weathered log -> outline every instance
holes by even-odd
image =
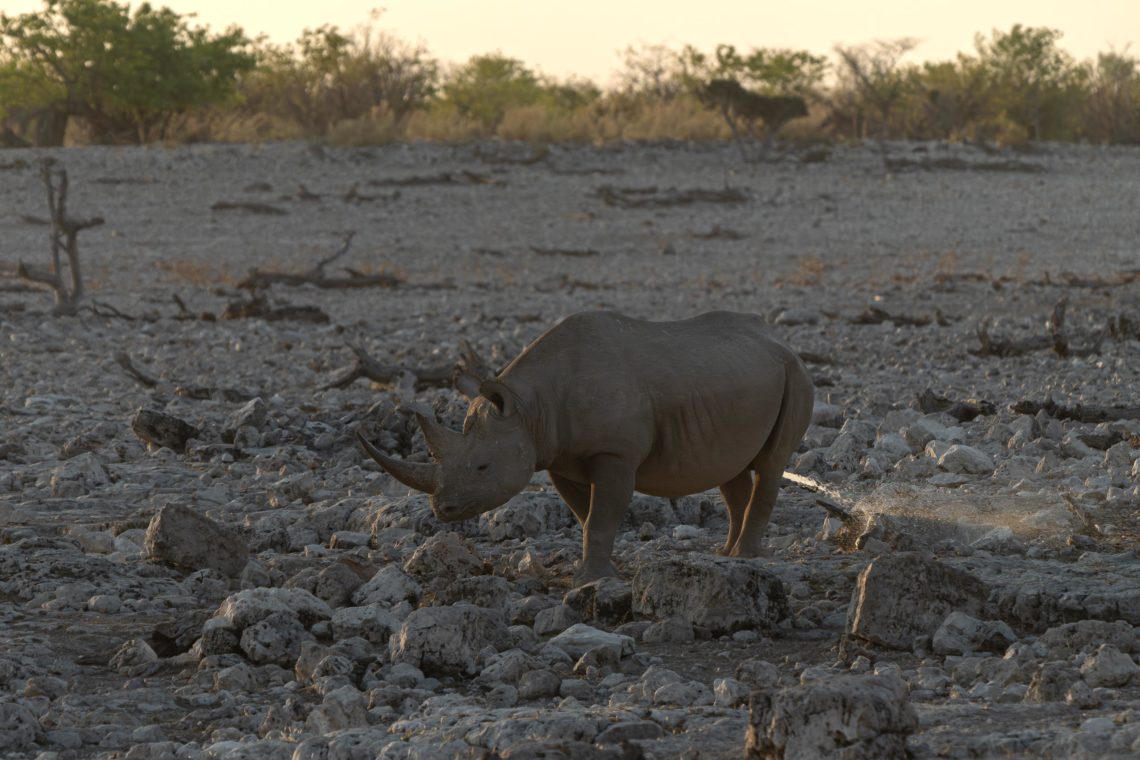
[[[890,322],[898,326],[925,326],[935,323],[940,326],[948,326],[950,323],[938,308],[933,316],[919,315],[894,314],[876,306],[870,306],[849,321],[853,324],[864,325],[876,325],[885,322]]]
[[[659,192],[657,186],[643,187],[621,188],[603,184],[595,190],[595,195],[607,205],[625,209],[658,208],[701,203],[715,203],[738,204],[746,202],[749,198],[741,189],[726,187],[721,190],[711,190],[698,188],[683,190],[671,189]]]
[[[397,287],[403,281],[394,275],[385,273],[368,275],[346,268],[347,276],[338,277],[325,275],[324,268],[348,252],[356,233],[353,231],[346,234],[341,247],[334,253],[318,262],[313,269],[307,272],[297,273],[266,271],[254,269],[238,284],[239,288],[251,290],[264,289],[276,283],[292,287],[311,285],[324,289],[345,289],[379,287]]]
[[[397,364],[384,364],[372,358],[361,346],[349,345],[355,355],[355,364],[343,372],[324,386],[325,390],[333,388],[344,389],[358,379],[363,378],[379,383],[389,385],[396,383],[402,376],[411,375],[415,389],[451,387],[456,368],[451,363],[427,368],[413,368]]]
[[[945,413],[962,422],[968,422],[982,415],[993,415],[997,410],[993,403],[982,400],[955,401],[936,394],[929,388],[920,393],[917,399],[918,408],[925,413]]]
[[[1050,397],[1044,401],[1020,400],[1011,405],[1011,410],[1020,414],[1036,415],[1040,410],[1057,419],[1067,419],[1087,423],[1095,423],[1127,419],[1140,420],[1140,405],[1122,406],[1113,406],[1089,404],[1085,405],[1080,403],[1070,406],[1059,405]]]

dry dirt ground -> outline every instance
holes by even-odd
[[[1140,151],[1076,146],[997,152],[939,144],[892,144],[885,148],[851,147],[744,164],[731,144],[574,147],[404,145],[362,149],[286,144],[0,152],[0,271],[48,261],[46,211],[38,163],[49,154],[69,171],[71,213],[107,220],[79,237],[89,300],[77,317],[53,316],[50,295],[10,278],[0,280],[0,757],[407,757],[558,756],[737,757],[744,751],[748,688],[800,688],[851,670],[902,679],[918,722],[906,745],[914,757],[1136,757],[1140,740],[1140,627]],[[824,483],[857,520],[842,531],[809,491],[787,485],[768,533],[772,556],[756,565],[780,580],[788,601],[784,619],[693,626],[694,609],[647,634],[645,613],[589,623],[636,640],[621,660],[580,662],[543,643],[579,614],[562,606],[581,535],[542,474],[510,505],[469,525],[445,526],[355,449],[354,429],[407,457],[425,456],[408,409],[430,410],[455,427],[466,405],[454,390],[429,386],[430,370],[454,366],[464,339],[495,368],[565,315],[593,308],[664,321],[719,308],[760,313],[806,359],[817,385],[817,418],[791,468]],[[1014,636],[1008,647],[935,651],[930,634],[894,650],[849,635],[848,602],[868,561],[912,549],[981,578],[991,591],[981,618],[1005,620]],[[715,491],[675,503],[639,497],[615,553],[626,580],[669,557],[705,557],[724,537],[723,509]],[[513,628],[450,669],[423,659],[409,669],[386,640],[418,607],[455,607],[469,591]],[[180,566],[144,546],[143,530],[163,507],[184,506],[215,521],[216,550]],[[252,293],[237,286],[252,268],[305,274],[352,233],[349,251],[325,267],[327,277],[390,276],[390,287],[335,289],[274,285]],[[146,444],[131,426],[139,408],[163,411],[199,429],[182,451]],[[327,387],[355,364],[354,346],[391,370],[390,382]],[[243,593],[280,625],[259,639],[224,609]],[[383,569],[420,589],[397,599],[359,590]],[[254,558],[228,575],[213,563],[234,541]],[[310,595],[265,602],[268,588]],[[153,384],[125,372],[121,354]]]

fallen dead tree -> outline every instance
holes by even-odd
[[[248,300],[235,300],[226,305],[220,317],[225,320],[242,319],[262,319],[268,322],[285,321],[294,321],[324,324],[330,321],[328,314],[318,307],[310,305],[297,305],[287,304],[274,306],[264,296],[255,294]]]
[[[1018,339],[1005,339],[991,336],[988,330],[993,321],[987,316],[977,327],[977,336],[981,345],[979,349],[972,349],[971,353],[980,356],[995,356],[1004,358],[1023,355],[1037,351],[1051,349],[1060,357],[1084,357],[1099,353],[1104,340],[1113,330],[1114,320],[1108,320],[1102,330],[1094,337],[1089,345],[1076,347],[1071,344],[1069,335],[1065,332],[1065,321],[1068,299],[1063,297],[1055,306],[1047,323],[1048,335],[1036,335]]]
[[[257,395],[240,389],[172,383],[175,395],[195,400],[220,399],[229,402],[242,402],[249,401]],[[115,362],[123,369],[125,373],[141,385],[148,388],[156,388],[162,381],[136,366],[126,352],[116,352],[113,357]]]
[[[41,177],[45,186],[50,214],[50,228],[49,236],[51,256],[51,270],[42,270],[19,262],[16,275],[27,281],[47,285],[53,289],[56,299],[55,314],[74,315],[83,294],[83,287],[78,246],[78,234],[83,230],[102,225],[104,221],[100,216],[87,219],[77,219],[68,215],[67,208],[68,176],[65,169],[53,170],[54,159],[45,159],[42,163]],[[65,282],[62,273],[61,249],[65,253],[70,274],[70,283]],[[58,177],[58,191],[55,185],[55,177]]]
[[[311,285],[324,289],[346,289],[379,287],[394,288],[401,284],[402,279],[389,273],[365,274],[346,267],[347,276],[329,276],[324,272],[325,267],[346,254],[350,248],[355,232],[350,232],[345,237],[341,247],[331,255],[320,261],[308,272],[296,273],[269,271],[254,269],[238,284],[239,288],[255,291],[279,284],[291,287]]]
[[[682,190],[670,189],[660,191],[654,186],[639,188],[621,188],[609,185],[601,185],[593,193],[608,206],[627,209],[658,208],[705,203],[739,204],[747,202],[748,196],[740,189],[728,187],[718,190],[711,190],[698,188]]]
[[[921,315],[893,314],[877,306],[869,306],[861,313],[850,319],[850,324],[865,325],[875,325],[890,321],[897,326],[927,326],[933,323],[943,327],[949,326],[950,322],[937,308],[933,316]]]
[[[920,410],[927,414],[934,413],[946,413],[961,422],[968,422],[979,416],[996,414],[996,408],[993,403],[983,400],[977,400],[955,401],[937,394],[928,388],[918,395],[917,403]]]
[[[1011,410],[1020,414],[1034,415],[1041,411],[1057,419],[1067,419],[1087,423],[1096,423],[1127,419],[1140,420],[1140,405],[1128,405],[1124,406],[1085,404],[1078,403],[1071,406],[1056,403],[1051,397],[1043,401],[1021,400],[1011,405]]]
[[[400,364],[379,362],[368,354],[361,346],[348,345],[355,355],[355,363],[321,388],[326,390],[334,388],[344,389],[360,378],[387,385],[397,384],[402,378],[411,378],[413,386],[418,390],[426,388],[445,388],[451,386],[455,375],[455,365],[450,363],[424,368],[415,368]]]
[[[279,216],[288,214],[288,212],[277,207],[267,204],[252,202],[236,202],[218,201],[211,206],[211,210],[216,211],[243,211],[256,214],[263,215]]]

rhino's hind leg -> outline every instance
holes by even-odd
[[[579,523],[584,528],[590,512],[590,489],[589,485],[575,482],[553,473],[549,473],[550,478],[559,494],[572,511]]]
[[[751,469],[746,469],[731,480],[719,487],[726,505],[729,521],[729,530],[726,542],[723,547],[716,550],[716,554],[724,556],[729,555],[739,538],[753,490],[753,479]]]
[[[740,534],[729,555],[739,557],[758,557],[764,554],[762,539],[775,504],[783,470],[783,464],[767,459],[762,459],[754,464],[758,464],[750,498],[745,512]]]

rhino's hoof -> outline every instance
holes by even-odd
[[[604,577],[620,577],[619,572],[612,562],[608,562],[603,566],[599,567],[583,566],[576,572],[573,578],[574,587],[578,587],[585,584],[592,582]]]
[[[765,547],[754,548],[750,547],[742,547],[738,545],[731,550],[727,555],[728,556],[739,558],[769,558],[773,556],[773,552],[769,548]]]

